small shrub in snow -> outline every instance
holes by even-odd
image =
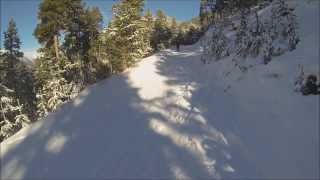
[[[309,95],[311,94],[316,95],[320,93],[319,90],[319,88],[320,84],[317,85],[317,76],[312,74],[308,76],[304,85],[303,85],[301,90],[303,95]]]

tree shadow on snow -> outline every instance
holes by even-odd
[[[189,103],[188,107],[184,108],[185,114],[191,114],[188,121],[193,122],[197,122],[196,114],[202,116],[205,122],[204,128],[202,128],[197,132],[200,136],[205,137],[202,143],[204,146],[208,146],[207,153],[209,157],[216,160],[216,168],[222,178],[254,178],[261,177],[261,172],[250,159],[250,155],[244,143],[242,142],[243,134],[239,132],[238,124],[237,120],[239,119],[238,114],[233,108],[237,105],[233,99],[234,97],[226,95],[225,89],[222,87],[216,87],[211,83],[215,83],[213,78],[212,82],[208,81],[210,73],[205,73],[209,70],[200,60],[200,50],[196,51],[190,51],[186,49],[178,53],[173,51],[162,52],[159,56],[162,60],[158,61],[157,68],[159,74],[168,78],[166,84],[180,86],[189,96],[184,97]],[[226,143],[221,143],[215,138],[209,138],[218,133],[225,139]],[[216,106],[224,101],[228,102],[228,108]],[[214,133],[207,130],[209,129],[215,129]],[[187,131],[190,132],[186,127],[182,127]]]
[[[195,51],[196,47],[190,47],[178,52],[170,50],[162,52],[158,56],[161,60],[157,62],[157,73],[162,76],[166,77],[166,83],[171,86],[177,86],[182,89],[183,99],[188,102],[185,106],[178,105],[181,111],[190,116],[185,116],[189,124],[197,122],[197,117],[201,116],[202,121],[206,121],[204,125],[199,125],[199,130],[195,133],[199,136],[203,137],[202,146],[208,146],[206,153],[208,158],[216,160],[215,166],[217,173],[223,178],[295,178],[318,177],[319,173],[319,163],[315,161],[319,156],[318,151],[319,147],[313,125],[318,124],[313,121],[303,122],[306,119],[315,120],[315,114],[295,113],[295,119],[301,119],[301,122],[291,121],[290,114],[297,106],[293,103],[289,112],[283,111],[276,103],[282,99],[275,99],[271,93],[267,98],[263,93],[260,97],[250,95],[251,92],[238,92],[232,89],[231,92],[226,92],[224,86],[219,82],[215,82],[217,77],[211,77],[213,73],[208,72],[214,69],[209,66],[203,65],[200,60],[201,54],[200,50]],[[188,129],[189,125],[179,126],[180,131],[185,132],[192,135],[194,128]],[[253,107],[260,103],[265,104],[275,104],[267,109]],[[218,139],[213,137],[220,133],[226,141],[222,143]],[[262,86],[252,86],[252,88],[271,88],[266,84]],[[304,145],[307,147],[308,155],[304,152]],[[168,106],[168,110],[175,108]],[[290,104],[290,100],[289,103],[282,103],[285,105]],[[259,89],[252,89],[253,92]],[[211,128],[215,131],[212,134]],[[307,130],[313,128],[310,132]],[[245,95],[245,98],[240,96]]]
[[[89,88],[83,92],[73,101],[64,105],[57,113],[53,113],[44,121],[34,124],[29,133],[21,142],[11,148],[1,159],[1,175],[2,179],[13,178],[33,179],[60,178],[166,178],[211,177],[203,165],[186,147],[175,144],[175,139],[169,139],[167,134],[156,133],[153,127],[166,119],[161,114],[148,112],[140,105],[144,103],[137,93],[138,89],[131,87],[126,75],[113,77]],[[168,124],[167,128],[178,137],[183,138],[175,128]]]

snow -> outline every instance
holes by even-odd
[[[299,72],[299,64],[303,65],[307,73],[319,72],[319,2],[291,1],[296,6],[300,24],[302,41],[294,51],[275,58],[267,65],[257,64],[246,73],[242,73],[233,67],[231,57],[204,66],[200,60],[201,52],[199,44],[183,47],[180,53],[170,49],[144,59],[138,65],[122,75],[114,76],[86,89],[71,102],[65,104],[55,113],[50,114],[46,119],[23,129],[12,137],[1,143],[1,179],[15,178],[19,179],[70,178],[179,178],[183,179],[206,178],[275,178],[298,179],[319,178],[319,100],[317,96],[304,96],[294,91],[294,81]]]

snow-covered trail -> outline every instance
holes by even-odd
[[[210,69],[199,62],[199,52],[197,46],[185,48],[181,53],[170,50],[165,51],[141,61],[138,66],[120,76],[113,77],[87,89],[77,98],[72,102],[64,105],[57,113],[51,115],[47,119],[21,131],[16,135],[1,144],[1,178],[96,178],[194,178],[281,177],[315,177],[319,175],[317,160],[313,159],[316,155],[317,148],[314,143],[317,138],[314,129],[304,129],[316,124],[312,115],[306,119],[311,122],[295,124],[284,124],[291,119],[284,119],[280,122],[273,122],[278,120],[277,115],[268,113],[257,115],[262,111],[255,109],[250,113],[241,111],[252,105],[243,99],[224,92],[224,87],[215,82],[214,78],[210,81]],[[310,145],[315,151],[309,149],[303,150]],[[245,119],[253,116],[261,119]],[[300,128],[301,133],[295,132],[296,128]]]
[[[114,76],[86,89],[73,101],[62,106],[58,112],[52,114],[45,120],[23,129],[12,137],[1,143],[1,179],[19,178],[23,179],[92,178],[179,178],[183,179],[204,178],[258,178],[315,179],[319,178],[319,99],[314,96],[303,96],[293,91],[293,80],[299,64],[304,65],[306,69],[316,69],[319,64],[319,15],[319,7],[301,3],[297,10],[302,25],[303,39],[296,50],[274,59],[268,66],[259,65],[243,75],[235,70],[228,74],[233,66],[231,59],[226,59],[205,66],[200,61],[200,49],[198,44],[182,48],[181,52],[167,50],[142,60],[138,65],[122,75]],[[306,19],[312,21],[307,24]]]
[[[173,78],[165,76],[166,71],[174,71],[180,76],[189,72],[183,69],[187,67],[176,65],[178,59],[183,63],[189,63],[200,56],[196,52],[188,51],[179,53],[169,50],[143,60],[137,67],[122,75],[113,77],[89,88],[84,91],[72,102],[66,104],[56,113],[50,115],[47,119],[21,131],[1,144],[1,178],[12,178],[98,178],[104,177],[113,178],[176,178],[209,177],[220,178],[222,170],[233,171],[232,167],[222,161],[229,158],[228,153],[223,151],[223,147],[227,145],[226,139],[218,130],[207,125],[207,121],[202,116],[200,110],[188,103],[188,99],[193,83],[188,84],[176,82]],[[209,147],[212,152],[217,151],[214,157],[208,153]],[[171,61],[175,64],[166,64]],[[221,159],[219,163],[217,158]]]

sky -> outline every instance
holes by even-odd
[[[3,46],[3,32],[7,29],[9,20],[11,18],[15,19],[22,44],[21,49],[27,57],[34,57],[36,51],[40,46],[37,41],[33,35],[33,32],[35,28],[37,23],[37,19],[38,7],[41,1],[42,0],[0,0],[1,16],[1,24],[0,28],[1,32],[1,49]],[[150,9],[154,14],[158,9],[162,9],[167,15],[175,17],[181,21],[187,20],[199,15],[200,0],[145,0],[145,10]],[[95,6],[99,8],[104,17],[104,27],[108,22],[112,18],[112,14],[111,9],[113,4],[120,2],[117,0],[83,0],[89,6]]]

